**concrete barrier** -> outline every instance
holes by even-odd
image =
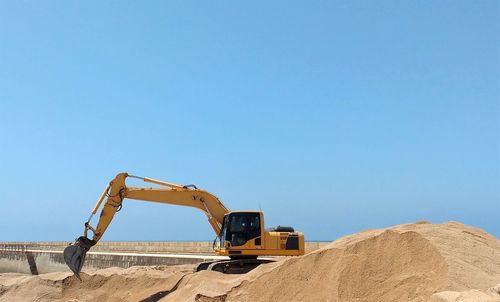
[[[206,241],[197,241],[193,242],[183,241],[168,241],[164,242],[129,241],[121,242],[101,241],[91,249],[94,251],[113,252],[153,253],[163,253],[186,254],[213,254],[212,242]],[[0,249],[2,245],[17,246],[22,245],[31,249],[42,250],[61,251],[72,242],[0,242]],[[313,251],[322,247],[330,242],[316,242],[312,241],[305,243],[305,247],[306,253]]]
[[[87,255],[84,270],[91,268],[97,269],[111,267],[118,267],[127,268],[133,266],[196,264],[204,261],[229,258],[214,255],[211,242],[99,242]],[[63,250],[70,243],[66,242],[1,242],[0,247],[0,273],[13,272],[32,274],[45,273],[59,271],[69,271],[63,259]],[[328,243],[325,242],[306,242],[306,253],[322,247]]]

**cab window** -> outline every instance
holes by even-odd
[[[227,223],[228,224],[225,237],[227,241],[230,241],[232,246],[237,246],[244,245],[247,241],[257,237],[261,237],[260,217],[259,213],[234,213],[229,216]]]

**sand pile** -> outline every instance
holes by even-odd
[[[50,273],[37,276],[31,276],[19,274],[0,274],[0,301],[127,301],[137,301],[146,300],[154,294],[163,292],[167,288],[173,288],[185,274],[193,272],[191,266],[176,266],[174,267],[134,267],[127,269],[113,268],[81,273],[82,282],[70,273]]]
[[[423,223],[403,225],[381,230],[371,230],[341,238],[322,249],[301,257],[289,259],[266,274],[249,283],[244,284],[228,294],[227,301],[428,301],[431,297],[437,301],[464,301],[454,299],[458,291],[467,291],[473,289],[484,291],[487,296],[494,301],[500,301],[499,292],[489,288],[500,284],[500,244],[497,239],[483,231],[457,223],[449,223],[438,225]],[[439,295],[432,296],[440,291],[448,291]]]
[[[500,301],[500,241],[483,231],[457,223],[435,224],[417,223],[397,226],[380,230],[370,230],[344,237],[315,252],[305,255],[262,266],[245,275],[225,275],[215,272],[192,273],[191,267],[137,267],[124,270],[115,268],[84,273],[82,282],[66,273],[47,274],[36,277],[16,274],[0,274],[0,301],[197,301],[201,302],[262,301],[432,301],[436,302],[459,301]]]

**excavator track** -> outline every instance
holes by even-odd
[[[260,265],[270,263],[276,261],[269,259],[232,259],[230,260],[223,260],[209,261],[200,263],[194,268],[194,272],[198,272],[203,270],[216,271],[226,274],[243,274],[248,272],[254,269]]]

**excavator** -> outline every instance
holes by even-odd
[[[180,185],[145,177],[134,176],[127,173],[119,173],[109,184],[101,195],[84,225],[83,236],[79,237],[64,250],[63,256],[66,263],[74,274],[78,277],[84,263],[86,254],[101,239],[117,212],[121,210],[124,199],[130,199],[197,208],[206,214],[209,223],[216,235],[213,245],[214,252],[220,256],[228,256],[230,259],[202,262],[195,267],[194,271],[212,270],[224,273],[246,273],[261,264],[274,261],[268,258],[257,258],[263,256],[298,256],[304,254],[304,234],[296,231],[291,227],[279,226],[274,228],[264,229],[264,214],[260,211],[230,211],[216,196],[209,192],[198,188],[194,185]],[[126,178],[134,178],[160,187],[127,187]],[[96,213],[105,199],[97,226],[93,228],[90,223],[92,218]],[[89,229],[93,234],[91,239],[88,235]]]

